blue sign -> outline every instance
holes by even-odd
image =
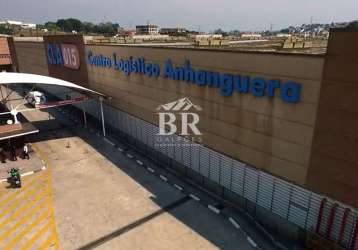
[[[183,65],[181,66],[174,67],[170,59],[167,59],[164,66],[162,77],[191,84],[195,84],[199,86],[205,86],[218,89],[221,95],[226,97],[230,96],[235,92],[239,94],[246,93],[250,93],[256,97],[264,97],[262,96],[274,97],[277,89],[281,100],[288,103],[297,103],[300,101],[301,89],[301,84],[292,81],[282,82],[276,79],[266,79],[262,77],[253,77],[245,75],[224,73],[199,69],[192,69],[190,61],[185,61]],[[146,75],[149,77],[159,77],[161,72],[160,66],[157,64],[147,63],[143,57],[137,58],[130,57],[129,59],[118,58],[115,52],[112,56],[112,58],[101,55],[95,55],[89,50],[87,57],[89,64],[96,67],[111,68],[121,71],[127,76],[133,73]]]
[[[50,43],[48,44],[47,45],[47,55],[49,64],[54,65],[63,66],[63,58],[60,46],[58,44]]]

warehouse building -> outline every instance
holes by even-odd
[[[160,30],[160,34],[167,34],[172,36],[185,35],[187,32],[188,31],[184,28],[178,27],[174,27],[176,28],[161,28]]]
[[[158,26],[156,25],[150,24],[146,24],[148,25],[137,25],[136,28],[136,33],[138,34],[151,35],[155,35],[159,34]]]
[[[4,36],[0,36],[0,72],[3,71],[17,71],[16,67],[17,63],[16,59],[16,55],[13,41],[11,37]]]
[[[357,248],[358,226],[358,141],[358,86],[356,74],[358,63],[358,31],[338,29],[331,32],[327,53],[318,55],[281,53],[228,51],[181,48],[161,48],[132,46],[85,44],[81,36],[45,36],[43,42],[14,41],[19,72],[48,75],[70,81],[111,96],[105,103],[105,114],[106,126],[116,133],[126,136],[133,144],[147,152],[148,156],[159,161],[221,196],[244,208],[271,231],[277,230],[291,238],[298,238],[302,232],[314,233],[327,240],[350,249]],[[94,101],[86,104],[86,111],[94,117],[100,118],[98,103]],[[188,109],[192,118],[200,117],[191,121],[190,134],[182,128]],[[165,120],[163,113],[171,113],[172,121]],[[170,134],[167,130],[176,127],[177,134]],[[191,140],[181,140],[189,135]],[[56,89],[47,90],[56,94]]]

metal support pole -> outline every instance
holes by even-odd
[[[347,219],[351,210],[348,208],[346,208],[344,212],[340,227],[338,239],[337,241],[340,245],[343,239],[344,234],[346,225],[347,223]]]
[[[84,121],[84,125],[87,126],[87,120],[85,107],[83,103],[82,102],[82,106],[81,104],[82,108]]]
[[[321,201],[319,211],[317,220],[316,224],[316,228],[315,232],[318,234],[320,234],[320,229],[321,227],[323,214],[326,202],[327,202],[327,199],[325,198],[324,197]]]
[[[103,97],[99,97],[100,105],[101,112],[102,126],[103,134],[104,138],[106,136],[105,123],[104,119],[103,104]]]
[[[19,122],[17,118],[17,114],[14,114],[14,124],[19,124]]]

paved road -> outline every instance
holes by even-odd
[[[0,226],[0,249],[22,249],[56,248],[65,249],[202,249],[252,249],[242,231],[236,229],[230,222],[193,199],[156,175],[142,167],[100,137],[79,126],[71,129],[63,128],[53,119],[49,120],[49,116],[43,110],[26,113],[27,118],[41,128],[51,127],[52,131],[43,131],[34,138],[33,145],[39,157],[46,162],[48,169],[24,178],[24,188],[17,190],[1,189],[0,206]],[[61,123],[72,125],[69,120],[61,117]]]
[[[58,228],[61,249],[198,249],[250,249],[245,236],[233,227],[230,223],[168,184],[126,157],[102,139],[92,135],[85,136],[86,132],[80,137],[73,135],[69,131],[61,129],[49,133],[48,138],[36,144],[53,167],[55,215]],[[106,156],[97,151],[96,148],[106,151]]]

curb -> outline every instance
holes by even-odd
[[[201,203],[201,199],[195,195],[191,193],[190,192],[189,197],[198,202],[202,205],[206,207],[214,213],[220,215],[231,223],[234,228],[241,231],[246,238],[247,241],[253,248],[257,249],[261,249],[255,241],[243,230],[239,224],[235,219],[231,217],[227,217],[227,216],[221,213],[220,209],[219,209],[214,206],[210,204],[206,205]],[[152,168],[143,163],[143,162],[132,155],[128,153],[125,153],[124,149],[123,149],[117,145],[113,142],[104,137],[103,136],[103,140],[110,144],[123,154],[128,158],[133,159],[138,165],[146,167],[147,170],[152,173],[155,174],[155,170]],[[184,188],[174,183],[169,183],[168,178],[161,174],[156,174],[157,178],[158,177],[165,182],[170,184],[171,185],[175,188],[184,193]],[[96,132],[91,129],[91,133],[95,132],[97,137],[101,137],[100,133]]]

